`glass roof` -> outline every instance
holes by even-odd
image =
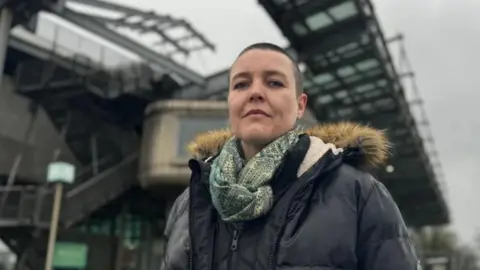
[[[311,31],[315,31],[325,27],[333,24],[333,21],[331,17],[324,12],[320,12],[318,13],[313,15],[306,18],[306,23],[310,29]]]
[[[333,80],[333,76],[332,75],[328,73],[323,73],[325,74],[320,74],[316,76],[312,79],[315,84],[323,84],[327,82],[329,82]]]
[[[355,70],[352,66],[346,66],[339,69],[338,68],[337,74],[342,77],[345,77],[353,75],[356,71]]]
[[[376,67],[380,65],[376,59],[368,59],[366,60],[356,64],[356,68],[362,71],[368,70]]]
[[[353,2],[354,1],[348,1],[336,6],[329,9],[328,11],[331,16],[337,21],[345,20],[346,19],[354,16],[358,14],[357,8]]]
[[[359,31],[358,40],[341,43],[345,39],[341,37],[341,24],[346,21],[353,22],[352,18],[357,18],[360,12],[354,0],[339,0],[336,4],[327,8],[320,8],[316,0],[305,1],[302,5],[297,5],[297,10],[285,17],[292,18],[294,21],[285,21],[284,27],[288,27],[298,37],[308,37],[308,41],[315,44],[317,36],[319,44],[328,39],[338,39],[338,45],[328,45],[330,49],[319,54],[308,53],[308,57],[304,58],[305,63],[308,68],[308,75],[305,75],[304,85],[305,91],[309,94],[313,101],[318,101],[319,104],[331,104],[340,110],[336,115],[351,116],[360,110],[370,112],[378,106],[390,106],[389,100],[382,101],[385,94],[387,73],[385,74],[384,67],[377,58],[374,45],[366,29]],[[282,4],[283,11],[286,15],[298,3],[290,4],[283,0],[274,0],[278,4]],[[332,37],[327,29],[336,25],[340,26]],[[347,31],[350,36],[352,31]],[[371,101],[366,103],[366,99]]]
[[[358,11],[353,1],[348,1],[332,7],[326,10],[323,10],[308,16],[305,19],[305,24],[300,22],[296,22],[292,24],[292,28],[295,33],[300,36],[303,36],[309,33],[309,31],[317,31],[321,29],[329,27],[335,23],[339,23],[342,21],[357,15]],[[308,26],[308,30],[305,26],[304,25]],[[303,17],[301,20],[303,21]]]
[[[394,105],[392,100],[386,94],[387,81],[383,75],[383,71],[377,59],[371,58],[367,58],[355,63],[348,63],[348,59],[339,63],[346,63],[336,68],[323,73],[306,76],[306,81],[304,85],[308,94],[320,105],[332,104],[336,108],[341,111],[337,112],[337,117],[353,117],[356,110],[366,113],[371,113],[380,108]]]
[[[297,22],[293,24],[292,28],[295,34],[300,35],[298,36],[303,36],[307,34],[308,33],[308,29],[302,24]]]

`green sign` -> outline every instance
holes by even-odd
[[[53,268],[67,268],[82,269],[86,268],[87,264],[88,254],[88,246],[82,243],[62,242],[57,242],[55,248],[53,262]]]

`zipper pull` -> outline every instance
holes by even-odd
[[[231,246],[231,251],[236,251],[238,246],[239,230],[237,229],[236,228],[233,232],[233,236]]]

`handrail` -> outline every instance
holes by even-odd
[[[103,45],[74,32],[70,29],[48,20],[44,16],[40,16],[37,33],[33,33],[20,26],[12,30],[11,35],[18,39],[36,46],[48,51],[52,51],[58,56],[69,58],[73,58],[80,55],[90,60],[100,68],[111,70],[121,66],[126,66],[134,64],[146,64],[143,60],[137,57],[129,57],[107,46]],[[88,46],[83,45],[90,43]]]
[[[104,170],[98,174],[92,177],[89,181],[85,182],[78,187],[66,193],[65,196],[67,198],[74,196],[79,193],[83,190],[93,185],[98,182],[98,180],[102,179],[107,175],[108,175],[119,168],[126,164],[128,164],[134,160],[138,158],[138,153],[134,153],[129,156],[115,165],[108,168]]]

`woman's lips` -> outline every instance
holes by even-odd
[[[269,117],[271,116],[262,110],[256,109],[253,110],[251,110],[246,113],[244,117],[253,116],[264,116]]]

